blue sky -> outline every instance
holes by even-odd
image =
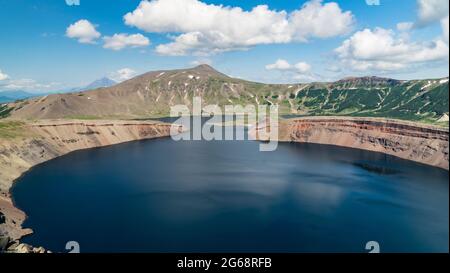
[[[0,0],[0,90],[56,91],[84,85],[105,75],[120,80],[148,71],[188,67],[201,63],[207,63],[232,76],[263,82],[299,82],[335,80],[346,76],[375,75],[406,79],[448,77],[448,2],[437,0],[380,0],[380,5],[367,5],[365,0],[343,1],[313,1],[203,0],[153,0],[143,4],[138,0],[80,0],[79,6],[68,6],[65,0]],[[267,7],[254,10],[260,4]],[[115,33],[123,36],[113,37]]]

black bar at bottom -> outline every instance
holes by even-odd
[[[257,253],[233,254],[227,253],[184,254],[180,253],[174,254],[82,254],[0,254],[0,265],[13,264],[24,270],[25,265],[35,269],[45,262],[45,268],[49,268],[49,264],[56,269],[82,270],[84,272],[93,266],[104,269],[109,268],[116,270],[122,269],[126,272],[133,272],[141,268],[140,272],[310,272],[309,268],[319,272],[326,269],[335,270],[339,268],[346,269],[359,269],[362,273],[366,268],[382,270],[379,272],[385,272],[387,264],[396,264],[401,265],[403,269],[410,267],[416,270],[420,267],[428,268],[432,264],[435,269],[440,263],[447,265],[448,254],[318,254],[269,254]],[[63,265],[63,268],[57,266]]]

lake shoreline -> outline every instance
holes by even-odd
[[[28,136],[0,142],[0,172],[0,210],[5,223],[0,223],[0,235],[9,237],[13,241],[19,241],[22,237],[32,233],[32,229],[24,229],[22,225],[26,218],[26,214],[15,206],[11,193],[12,185],[25,173],[36,165],[77,150],[101,147],[138,140],[170,136],[170,124],[155,121],[99,120],[42,120],[37,122],[25,124]],[[318,117],[314,118],[299,118],[280,121],[280,130],[279,141],[288,142],[300,142],[335,145],[384,153],[448,170],[448,131],[438,128],[415,123],[389,120],[367,118]],[[419,148],[431,146],[441,147],[438,156],[424,157],[424,159],[433,158],[433,160],[419,160],[410,157],[422,149]],[[386,128],[399,128],[405,125],[414,125],[414,128],[422,128],[426,131],[422,135],[403,136],[397,132],[386,130]],[[42,252],[42,248],[35,248],[22,244],[16,243],[16,252]],[[415,148],[408,153],[399,148],[402,141]],[[259,125],[252,129],[253,134],[266,127]],[[426,139],[428,135],[440,137]],[[342,142],[343,139],[352,140]],[[383,131],[378,130],[383,127]]]
[[[24,133],[16,137],[0,141],[0,214],[2,221],[0,225],[0,235],[10,240],[17,252],[42,252],[42,248],[36,248],[17,242],[23,237],[32,233],[31,229],[21,227],[26,218],[26,214],[15,206],[11,193],[12,188],[15,182],[33,167],[42,163],[78,150],[107,146],[131,141],[156,138],[169,136],[171,125],[161,122],[117,120],[41,120],[37,122],[20,123],[20,131]]]
[[[392,155],[407,160],[413,161],[442,169],[449,170],[449,131],[440,127],[390,119],[376,118],[338,117],[308,117],[306,118],[297,118],[281,120],[278,126],[279,135],[278,140],[282,142],[296,142],[322,144],[338,146],[359,149]],[[258,139],[258,135],[264,135],[264,130],[270,130],[270,125],[262,123],[251,129],[251,134],[253,138]]]

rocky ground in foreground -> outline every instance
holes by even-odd
[[[18,240],[13,240],[10,238],[6,236],[0,236],[0,253],[50,253],[52,252],[47,250],[42,247],[34,247],[24,243],[22,243]]]

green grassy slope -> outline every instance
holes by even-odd
[[[192,97],[202,97],[203,105],[214,104],[221,106],[233,104],[274,105],[278,105],[281,115],[303,115],[307,116],[330,115],[384,117],[434,123],[448,123],[449,93],[448,79],[401,81],[386,78],[370,77],[349,78],[330,83],[288,84],[267,84],[247,81],[229,77],[205,65],[189,69],[149,72],[112,87],[70,94],[58,94],[16,102],[8,105],[12,110],[2,105],[0,109],[0,117],[9,115],[13,117],[29,119],[40,118],[68,118],[72,117],[119,118],[143,118],[169,116],[171,106],[182,104],[192,108]]]
[[[298,113],[302,115],[341,115],[354,116],[385,117],[417,121],[432,122],[437,122],[444,115],[448,115],[449,109],[449,88],[448,81],[442,80],[424,80],[422,81],[411,81],[395,84],[375,87],[367,86],[355,86],[343,88],[332,85],[312,85],[303,89],[296,94],[292,93],[286,94],[284,99],[276,101],[279,104],[289,104],[295,107],[291,113]]]

